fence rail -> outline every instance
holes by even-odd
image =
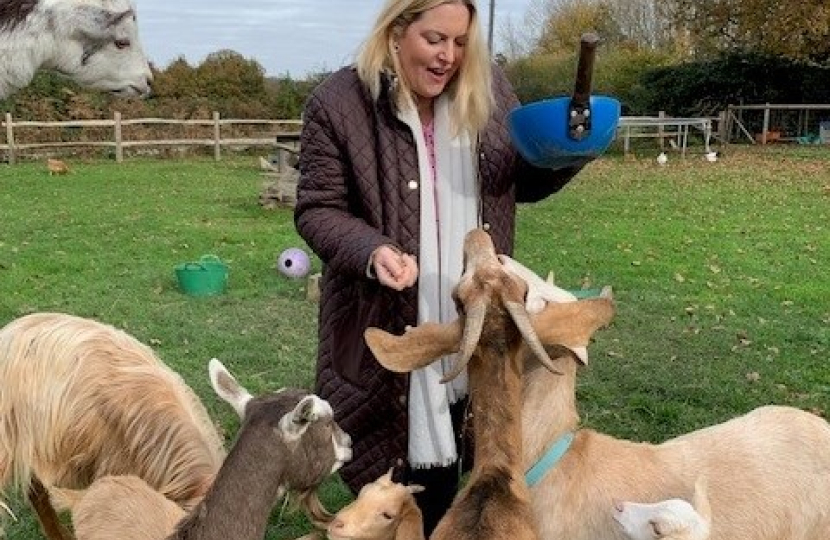
[[[57,121],[15,121],[10,113],[5,113],[5,118],[0,125],[5,133],[5,140],[0,146],[0,151],[5,151],[10,165],[16,163],[19,154],[28,150],[82,147],[94,147],[113,148],[116,162],[123,162],[125,148],[169,146],[212,146],[215,160],[221,159],[222,147],[261,146],[269,146],[281,152],[296,151],[302,121],[294,119],[222,119],[217,111],[213,113],[212,119],[192,119],[184,120],[156,118],[123,119],[120,112],[115,112],[112,119]],[[81,140],[16,143],[16,131],[27,128],[107,128],[110,134],[107,140]],[[208,137],[164,139],[127,139],[124,135],[124,127],[151,125],[171,125],[212,127],[212,136]],[[260,126],[272,131],[269,137],[223,137],[222,128],[233,126]]]

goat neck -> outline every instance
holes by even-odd
[[[556,359],[556,366],[562,375],[555,375],[535,361],[535,356],[523,345],[520,354],[525,356],[523,390],[522,423],[524,463],[526,468],[531,467],[563,434],[576,431],[579,421],[575,392],[577,368],[588,361],[574,351],[585,349],[595,331],[611,322],[614,312],[614,302],[609,296],[564,303],[549,302],[540,313],[532,316],[533,325],[543,342],[547,344],[549,356]]]
[[[283,479],[285,463],[279,459],[256,459],[255,456],[268,456],[272,443],[268,437],[263,437],[254,430],[242,430],[214,483],[203,500],[182,523],[173,538],[180,540],[232,539],[236,540],[264,538],[267,523],[273,505],[284,493],[281,483],[272,479]]]

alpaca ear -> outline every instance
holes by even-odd
[[[241,386],[233,376],[217,358],[214,358],[209,361],[209,375],[212,386],[217,395],[232,406],[238,415],[240,419],[244,418],[247,404],[253,397],[245,388]]]

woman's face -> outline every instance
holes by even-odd
[[[419,102],[430,102],[434,98],[441,94],[460,66],[463,58],[470,21],[470,13],[465,5],[457,3],[450,3],[441,5],[424,12],[419,19],[409,25],[397,43],[399,49],[397,53],[404,76]]]

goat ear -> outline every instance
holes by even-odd
[[[293,410],[283,416],[280,422],[280,429],[288,438],[296,438],[302,435],[310,424],[317,420],[324,412],[321,407],[323,401],[315,395],[308,395],[299,401]]]
[[[119,11],[113,11],[92,5],[81,5],[73,8],[69,17],[71,26],[83,35],[94,40],[108,40],[116,37],[116,28],[125,18],[134,16],[133,10]]]
[[[241,386],[233,376],[217,358],[214,358],[209,361],[209,375],[212,386],[217,395],[232,406],[238,415],[240,419],[244,418],[246,406],[253,397],[245,388]]]
[[[451,323],[444,324],[432,323],[424,323],[416,327],[409,328],[402,336],[396,336],[377,328],[370,328],[365,331],[364,336],[367,344],[375,357],[382,366],[391,371],[399,373],[407,373],[425,366],[439,357],[457,352],[462,332],[460,321],[456,320]]]
[[[542,343],[546,345],[561,345],[573,350],[579,356],[578,351],[588,345],[594,332],[610,323],[614,313],[614,305],[611,299],[602,297],[562,303],[551,302],[539,313],[531,316],[533,326]]]

